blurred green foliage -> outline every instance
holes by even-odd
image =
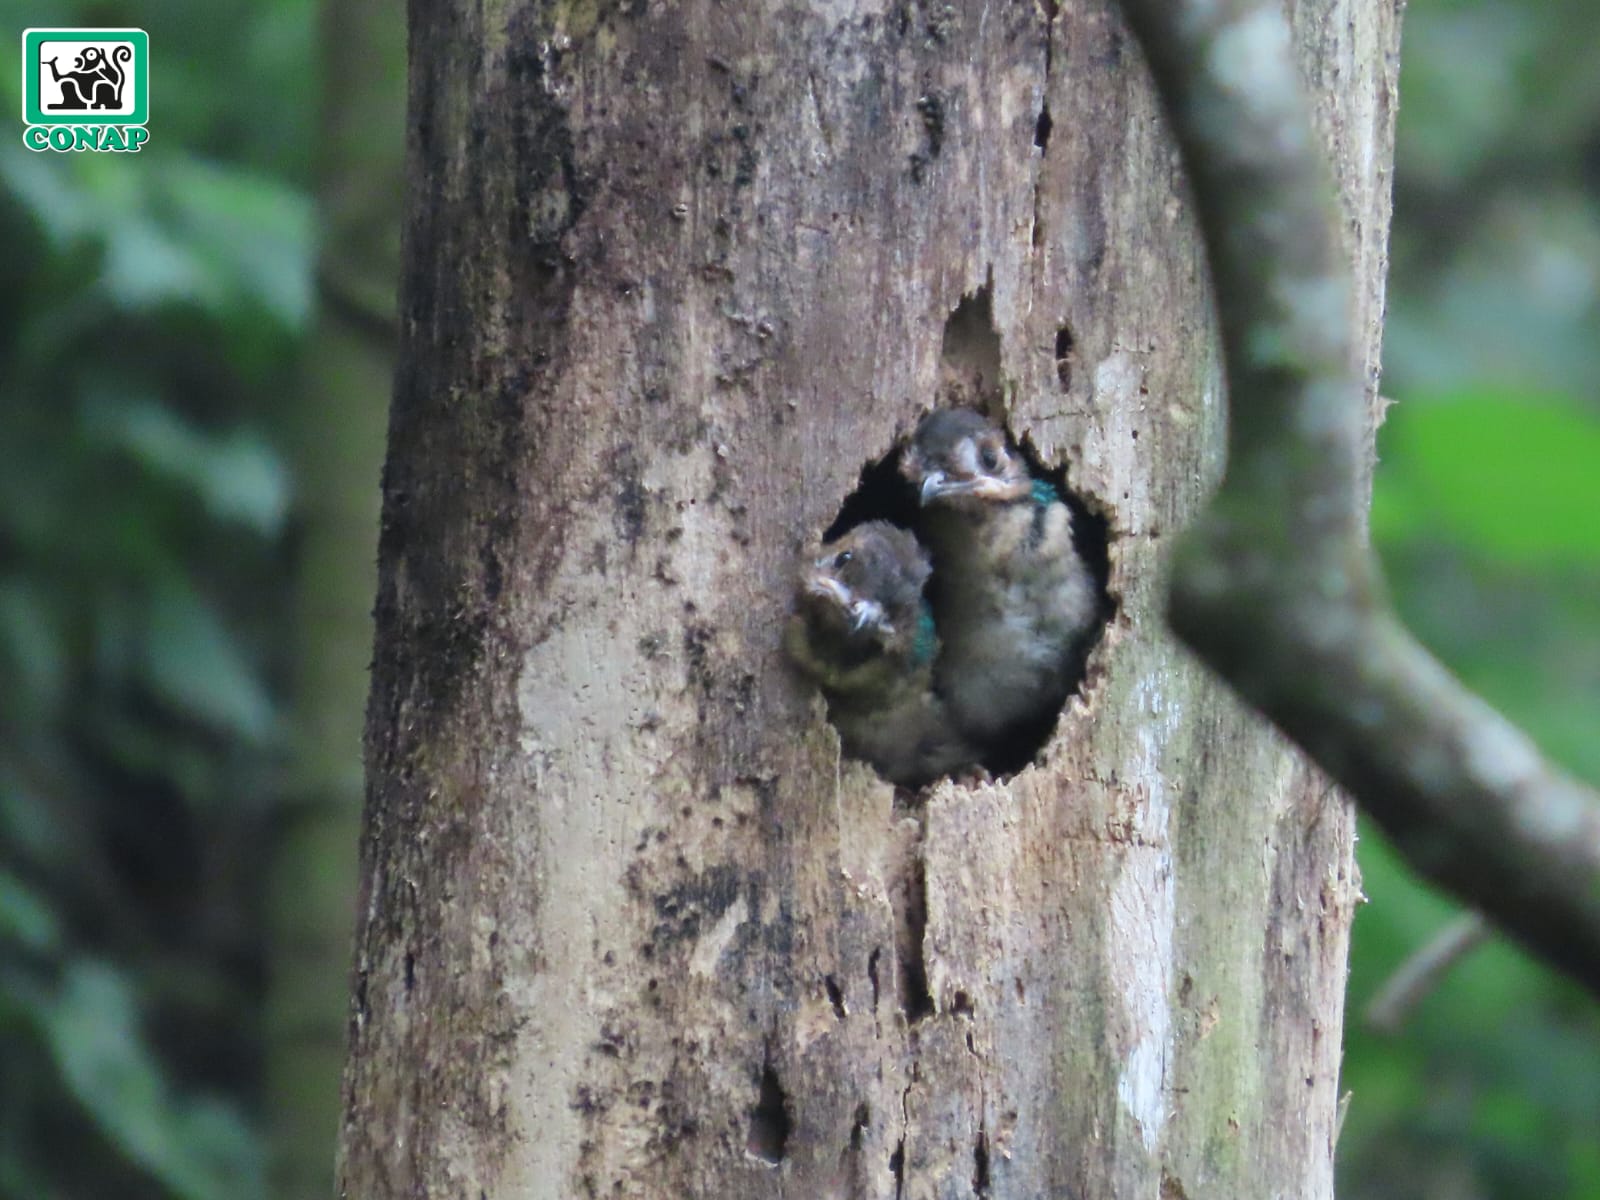
[[[243,1200],[264,1195],[259,1116],[262,839],[280,781],[291,480],[274,441],[277,404],[291,387],[311,305],[313,233],[309,195],[314,10],[309,1],[198,0],[53,6],[0,0],[1,27],[141,25],[152,33],[152,141],[138,157],[29,154],[14,136],[0,142],[0,626],[0,1197]],[[1400,400],[1382,434],[1373,527],[1401,607],[1418,632],[1462,675],[1579,774],[1600,783],[1600,366],[1600,7],[1589,0],[1410,0],[1404,60],[1386,390]],[[1345,1200],[1600,1197],[1600,1027],[1592,1002],[1502,943],[1477,952],[1426,1001],[1402,1038],[1383,1041],[1361,1029],[1359,1010],[1393,968],[1448,919],[1451,908],[1400,867],[1369,825],[1361,851],[1370,903],[1356,924],[1345,1082],[1355,1094],[1339,1150]],[[0,111],[18,112],[18,39],[0,37]]]
[[[29,153],[16,126],[0,140],[0,514],[0,1196],[237,1199],[263,1196],[263,1159],[255,1104],[262,967],[260,844],[282,772],[282,693],[291,481],[274,440],[275,408],[291,387],[311,306],[313,245],[309,179],[314,11],[309,1],[171,0],[161,3],[40,6],[8,1],[0,14],[0,112],[19,112],[19,33],[26,26],[143,27],[152,35],[152,140],[138,156]]]
[[[1522,725],[1546,752],[1583,778],[1600,785],[1600,351],[1600,8],[1589,0],[1410,0],[1405,27],[1385,391],[1398,401],[1380,434],[1372,529],[1399,605],[1414,630],[1471,686]],[[1473,953],[1423,1002],[1401,1036],[1383,1039],[1362,1027],[1361,1011],[1394,969],[1449,921],[1456,910],[1410,875],[1367,822],[1360,855],[1368,897],[1355,927],[1344,1083],[1353,1096],[1338,1151],[1343,1200],[1499,1200],[1600,1198],[1600,1021],[1593,1001],[1501,941]]]

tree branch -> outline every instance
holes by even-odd
[[[1366,451],[1366,398],[1352,346],[1348,272],[1323,159],[1293,61],[1281,0],[1122,0],[1131,24],[1145,49],[1183,151],[1207,245],[1222,328],[1230,395],[1229,464],[1223,488],[1173,552],[1169,620],[1180,637],[1336,779],[1386,831],[1414,868],[1467,902],[1600,995],[1600,797],[1544,762],[1527,737],[1465,689],[1410,636],[1392,612],[1367,542],[1361,465]]]
[[[1450,970],[1488,938],[1489,929],[1480,913],[1470,912],[1456,916],[1424,947],[1405,961],[1368,1005],[1365,1015],[1367,1026],[1376,1032],[1391,1036],[1399,1034],[1417,1007],[1435,989]]]

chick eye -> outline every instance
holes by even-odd
[[[834,569],[841,569],[849,563],[853,558],[853,552],[847,550],[841,552],[836,555],[833,561],[833,565]]]
[[[979,457],[982,467],[987,471],[995,471],[1000,465],[1000,455],[994,446],[986,445],[981,449]]]

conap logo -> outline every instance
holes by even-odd
[[[23,32],[22,77],[24,144],[37,151],[138,151],[148,139],[149,53],[147,32],[135,29],[28,29]]]

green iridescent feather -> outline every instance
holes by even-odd
[[[924,600],[919,613],[917,628],[912,650],[912,663],[919,667],[931,662],[937,652],[938,638],[931,608]]]

